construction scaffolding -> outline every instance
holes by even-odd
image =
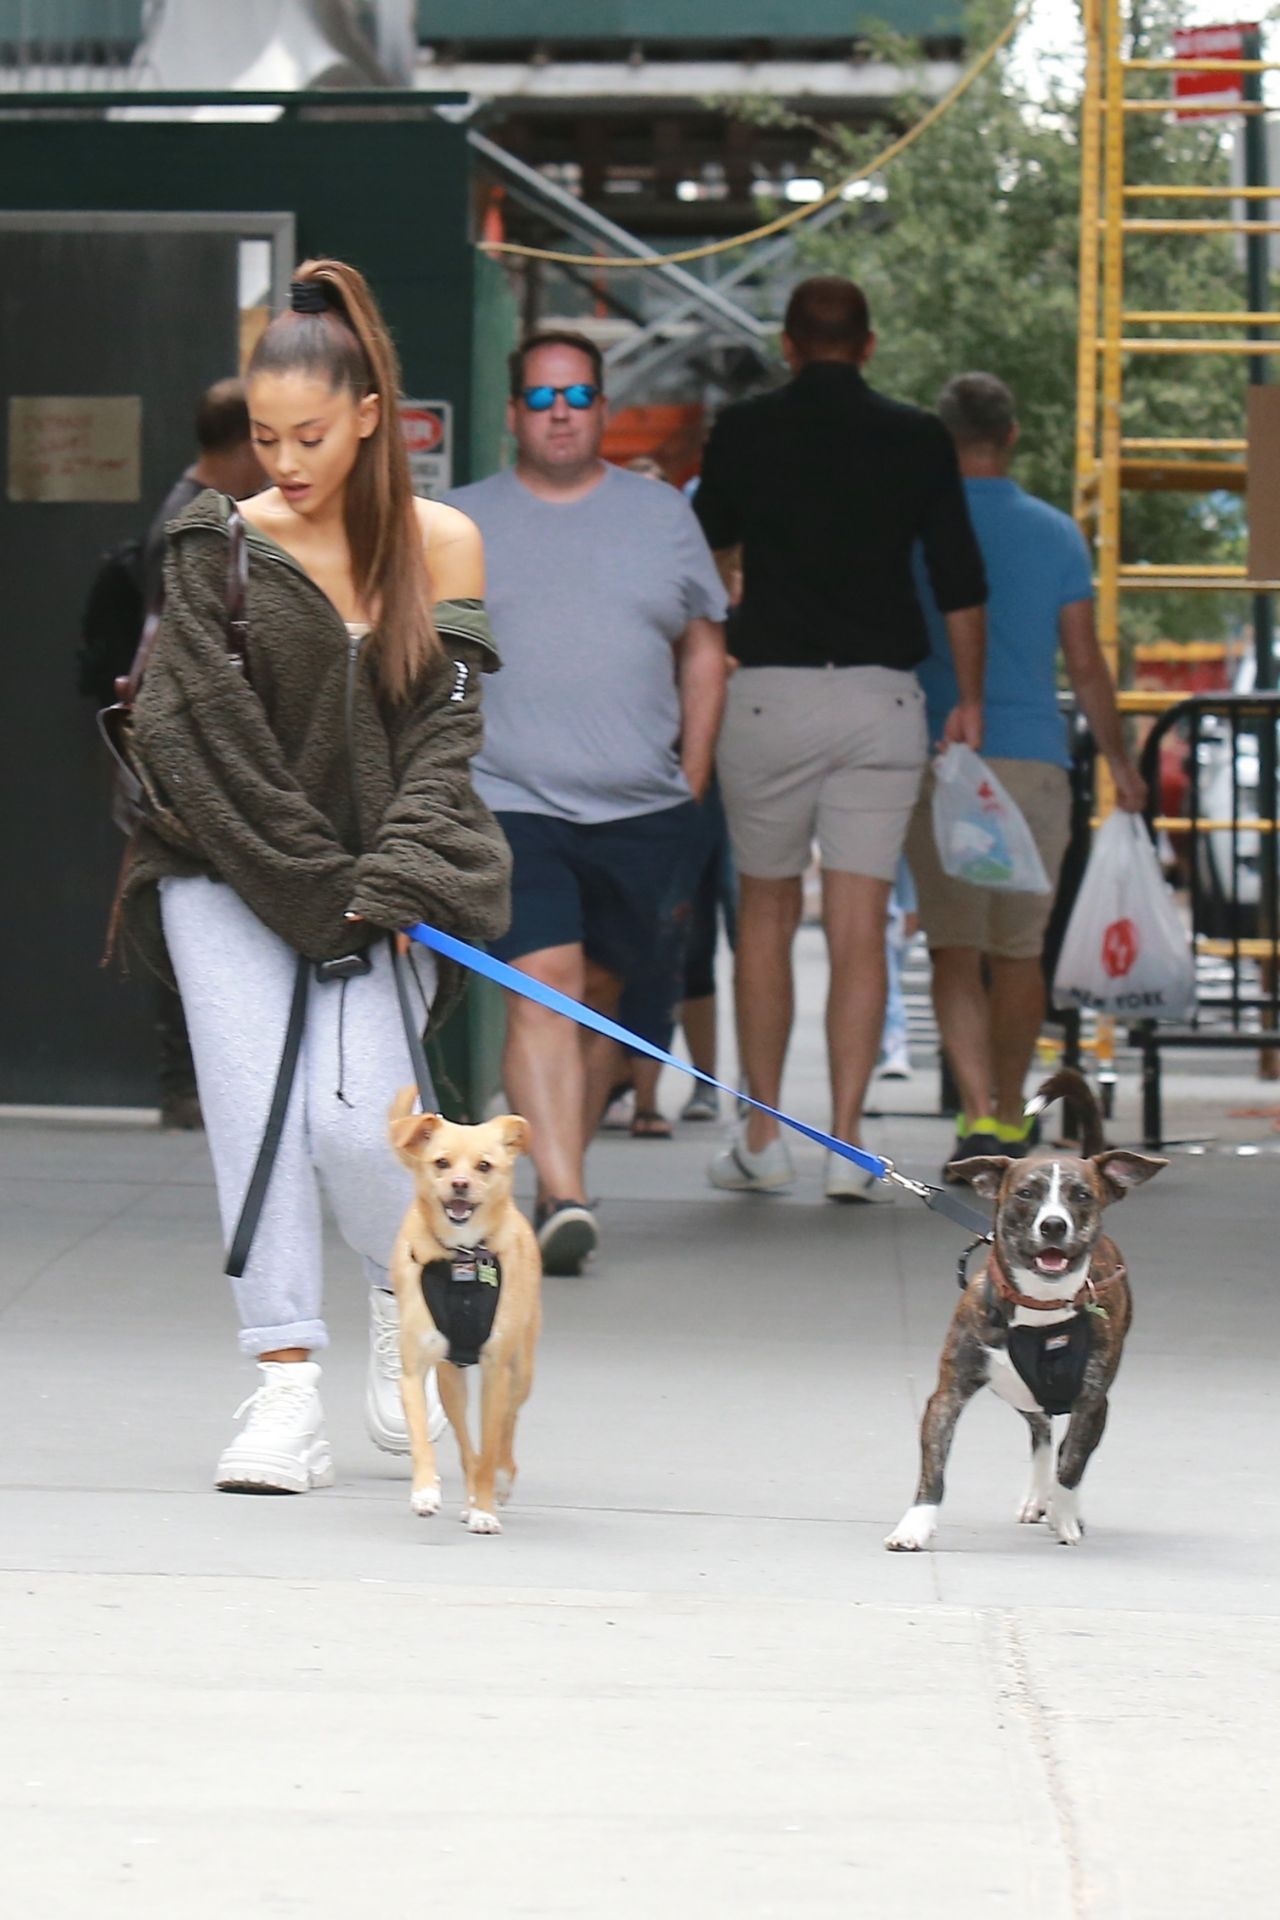
[[[1125,496],[1141,491],[1247,492],[1249,446],[1242,416],[1223,420],[1219,431],[1153,436],[1133,433],[1125,379],[1135,356],[1221,356],[1248,361],[1250,385],[1265,385],[1280,342],[1270,277],[1269,236],[1280,230],[1268,203],[1280,193],[1268,180],[1262,76],[1280,65],[1262,59],[1259,29],[1214,29],[1217,42],[1239,36],[1238,58],[1179,51],[1175,58],[1137,56],[1125,0],[1084,0],[1086,86],[1082,109],[1076,514],[1096,550],[1098,638],[1119,683],[1122,599],[1131,592],[1252,594],[1256,691],[1216,696],[1231,718],[1229,744],[1201,738],[1199,709],[1215,696],[1167,696],[1171,709],[1158,723],[1145,760],[1150,780],[1159,780],[1155,752],[1162,730],[1193,708],[1187,816],[1165,817],[1153,790],[1154,823],[1189,841],[1192,936],[1198,961],[1227,965],[1232,979],[1227,1029],[1214,1029],[1210,1002],[1195,1016],[1191,1037],[1143,1025],[1148,1135],[1159,1130],[1159,1044],[1165,1042],[1207,1045],[1274,1044],[1280,955],[1276,780],[1277,719],[1273,600],[1280,578],[1253,578],[1244,565],[1195,563],[1124,553]],[[1126,246],[1208,235],[1242,236],[1246,296],[1237,308],[1221,304],[1188,310],[1126,302]],[[1132,179],[1130,165],[1134,116],[1179,112],[1237,116],[1244,129],[1242,182]],[[1176,76],[1223,76],[1239,96],[1204,107],[1144,92],[1137,75],[1165,75],[1172,95]],[[1201,780],[1225,750],[1227,816],[1201,804]],[[1226,925],[1206,927],[1199,906],[1207,878],[1226,884]],[[1103,1085],[1113,1078],[1114,1029],[1100,1020],[1095,1041]],[[1098,811],[1108,812],[1114,800],[1106,768],[1099,767]],[[1252,754],[1254,805],[1245,804],[1240,775]],[[1147,213],[1152,202],[1186,202],[1186,214]],[[1146,705],[1149,697],[1134,694],[1121,706]]]
[[[1244,420],[1231,421],[1222,435],[1143,437],[1125,433],[1125,375],[1134,355],[1247,355],[1255,383],[1265,382],[1267,359],[1280,353],[1280,313],[1272,310],[1267,236],[1280,230],[1280,221],[1269,218],[1269,203],[1280,191],[1266,183],[1261,76],[1280,67],[1258,57],[1258,30],[1245,32],[1246,53],[1239,58],[1136,58],[1125,52],[1129,29],[1124,0],[1084,0],[1086,83],[1082,112],[1076,499],[1077,519],[1096,544],[1098,637],[1118,678],[1122,595],[1134,592],[1246,592],[1254,595],[1258,687],[1275,685],[1270,601],[1280,579],[1249,579],[1247,567],[1125,559],[1122,544],[1124,495],[1138,490],[1245,491],[1246,479]],[[1130,97],[1125,82],[1134,74],[1243,76],[1243,99],[1198,110],[1238,115],[1255,127],[1251,158],[1260,157],[1261,182],[1196,184],[1129,179],[1127,130],[1134,115],[1176,111],[1172,98]],[[1129,238],[1220,235],[1244,235],[1248,254],[1248,301],[1239,308],[1188,311],[1125,307],[1125,250]],[[1146,217],[1131,209],[1151,200],[1188,202],[1198,210],[1184,217]],[[1204,335],[1205,328],[1243,330],[1239,337]]]

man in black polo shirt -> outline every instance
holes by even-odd
[[[782,345],[795,377],[781,390],[725,409],[709,438],[694,509],[724,571],[740,556],[744,586],[732,647],[742,666],[731,683],[717,764],[741,886],[735,981],[740,1064],[750,1093],[777,1107],[793,1011],[791,950],[802,907],[802,880],[816,838],[822,864],[823,918],[830,958],[827,1027],[835,1135],[864,1145],[862,1105],[879,1046],[886,991],[884,935],[888,899],[927,755],[926,708],[913,670],[930,649],[912,578],[911,553],[919,542],[955,660],[960,696],[943,736],[980,747],[986,584],[950,436],[935,415],[885,399],[868,387],[861,372],[875,347],[865,296],[850,280],[822,275],[797,285],[788,304]],[[755,1111],[710,1164],[711,1183],[733,1190],[781,1190],[792,1183],[792,1162],[776,1123]],[[892,1189],[829,1155],[824,1191],[834,1201],[888,1198]]]

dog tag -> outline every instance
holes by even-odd
[[[500,1271],[497,1257],[485,1250],[477,1254],[475,1266],[476,1276],[480,1283],[497,1288],[500,1282]]]
[[[458,1283],[474,1283],[477,1279],[477,1264],[475,1256],[470,1254],[460,1254],[455,1256],[451,1268],[451,1279]]]

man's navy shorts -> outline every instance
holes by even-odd
[[[509,963],[544,949],[581,943],[589,960],[626,982],[652,966],[666,921],[687,902],[691,878],[689,856],[698,814],[693,800],[660,811],[598,823],[579,823],[537,813],[499,811],[496,816],[513,853],[512,920],[508,933],[490,943],[490,952]]]

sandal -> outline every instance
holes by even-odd
[[[633,1139],[671,1140],[673,1136],[672,1125],[665,1115],[655,1109],[637,1109],[631,1121],[630,1134]]]

